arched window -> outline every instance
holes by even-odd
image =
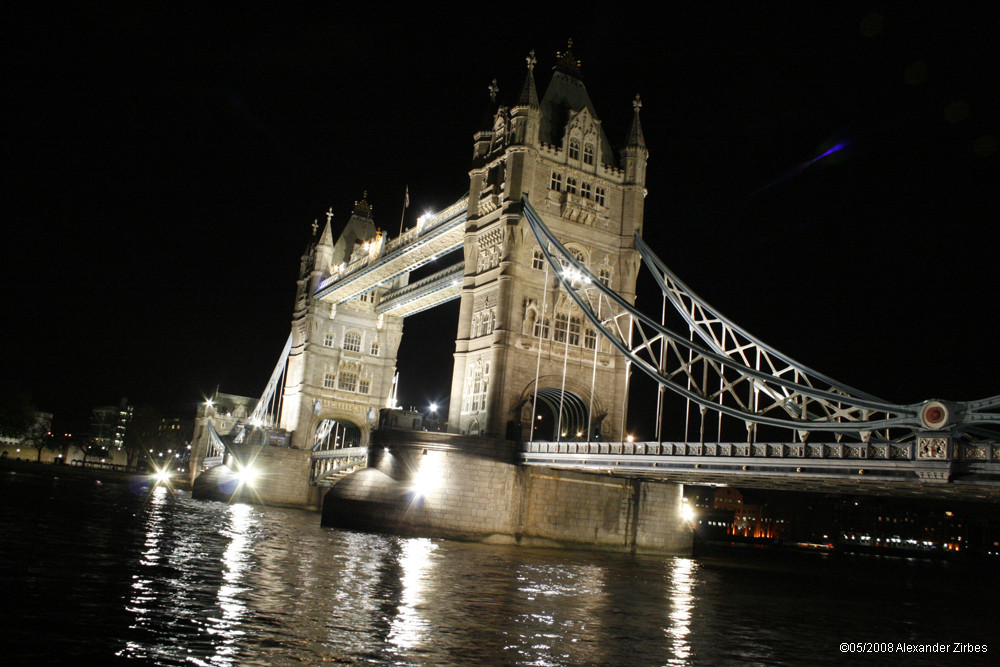
[[[336,376],[333,372],[327,372],[324,376],[323,384],[324,388],[331,389],[335,388]]]
[[[584,346],[588,349],[592,350],[596,348],[596,344],[597,338],[596,333],[592,328],[587,328],[584,333]]]
[[[356,331],[349,331],[345,333],[343,345],[343,349],[347,351],[360,352],[361,346],[361,334]]]
[[[554,171],[553,170],[552,175],[550,182],[550,189],[557,191],[561,191],[562,187],[562,182],[563,178],[562,174]]]
[[[372,341],[370,348],[370,354],[373,356],[378,356],[380,352],[380,344],[377,339]]]
[[[580,145],[579,141],[575,139],[571,139],[569,146],[569,158],[575,160],[579,159],[580,155]]]
[[[540,270],[544,269],[545,258],[543,253],[541,249],[537,248],[533,251],[532,260],[532,268]]]
[[[599,186],[595,188],[595,194],[594,198],[596,202],[601,205],[605,205],[605,189]]]
[[[595,158],[594,147],[590,144],[586,144],[584,147],[583,160],[585,164],[590,165],[594,165]]]
[[[334,337],[332,332],[327,331],[324,335],[323,344],[326,347],[333,347],[334,343]]]
[[[591,184],[585,182],[581,184],[580,193],[584,198],[591,199]]]
[[[553,338],[554,341],[558,343],[565,343],[567,339],[567,334],[569,326],[569,319],[567,313],[556,313],[555,318],[555,328]]]
[[[566,183],[566,191],[572,194],[576,194],[577,190],[577,182],[575,178],[567,178]]]

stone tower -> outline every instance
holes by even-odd
[[[523,439],[585,440],[590,438],[619,439],[623,422],[627,371],[623,358],[599,336],[559,286],[521,212],[520,200],[523,194],[566,247],[600,279],[628,300],[633,302],[639,259],[632,236],[642,230],[647,153],[639,120],[639,99],[635,99],[632,125],[619,156],[614,153],[583,82],[579,63],[570,50],[558,54],[550,83],[540,100],[534,81],[534,52],[527,59],[527,76],[515,105],[496,105],[491,127],[475,134],[464,249],[465,263],[449,414],[449,429],[459,433]]]
[[[318,240],[310,245],[301,260],[292,325],[292,345],[289,354],[283,393],[280,427],[293,432],[292,446],[301,449],[314,448],[320,435],[326,436],[328,446],[365,446],[377,421],[379,409],[385,407],[392,393],[398,347],[402,334],[402,318],[375,314],[375,305],[382,292],[405,285],[406,275],[341,304],[334,304],[315,297],[317,286],[335,270],[365,255],[382,242],[382,234],[375,228],[371,205],[364,199],[356,203],[352,214],[335,244],[332,235],[332,212],[327,212],[327,221]],[[337,422],[337,429],[330,429],[331,422]]]

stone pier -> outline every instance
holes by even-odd
[[[380,431],[375,433],[368,468],[350,475],[331,488],[323,500],[323,525],[406,534],[519,545],[685,554],[690,553],[693,532],[681,516],[682,486],[677,484],[516,465],[516,444],[502,440],[449,434],[406,431]]]

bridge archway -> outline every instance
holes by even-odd
[[[313,451],[323,451],[365,446],[368,439],[367,429],[344,417],[327,417],[318,421],[313,431],[312,444]]]
[[[607,413],[596,399],[592,401],[588,392],[577,387],[548,386],[540,381],[541,386],[536,392],[533,387],[527,387],[514,413],[520,416],[521,436],[525,441],[584,441],[600,439],[602,423]]]

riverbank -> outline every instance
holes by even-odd
[[[0,460],[0,473],[7,474],[24,474],[55,477],[93,479],[102,483],[110,482],[115,483],[130,483],[152,481],[152,476],[148,472],[130,471],[110,467],[106,464],[78,465],[71,465],[4,458]],[[187,488],[191,485],[184,475],[176,475],[171,478],[171,485],[175,488]]]

